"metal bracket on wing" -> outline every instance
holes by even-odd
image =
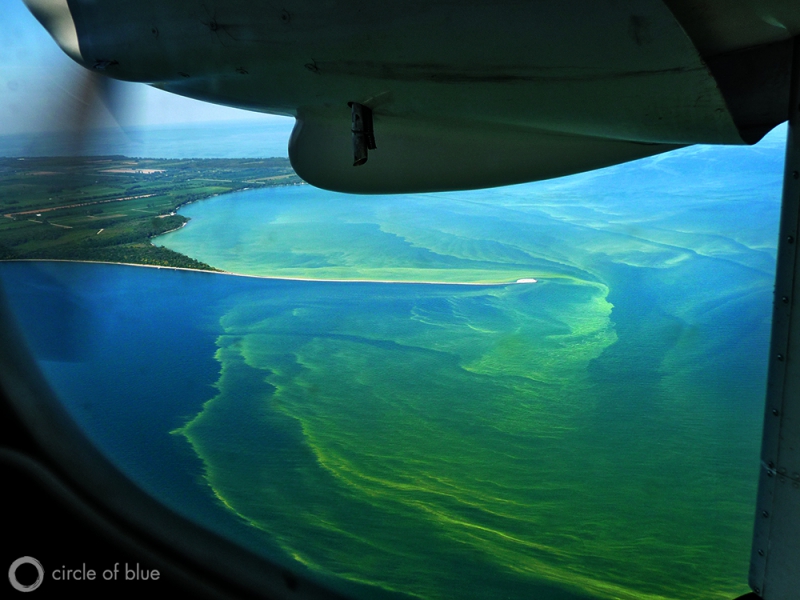
[[[359,166],[365,164],[368,159],[368,150],[375,150],[376,146],[374,134],[372,112],[370,108],[364,105],[353,102],[348,102],[348,106],[351,108],[352,124],[352,139],[354,159],[353,166]]]

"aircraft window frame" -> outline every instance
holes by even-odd
[[[0,294],[0,391],[3,397],[3,445],[0,449],[0,464],[6,469],[23,471],[66,502],[80,507],[88,521],[96,520],[107,538],[119,537],[135,552],[141,552],[173,574],[176,579],[199,595],[230,597],[295,598],[339,598],[334,592],[253,554],[234,543],[184,518],[152,498],[116,468],[86,437],[47,384]],[[768,416],[778,410],[768,407]]]

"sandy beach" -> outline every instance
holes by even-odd
[[[537,279],[527,279],[502,282],[460,282],[416,280],[366,279],[341,279],[275,276],[245,274],[219,270],[207,270],[182,267],[151,265],[132,263],[122,263],[107,261],[95,261],[52,259],[5,259],[0,262],[58,262],[92,264],[104,264],[170,270],[184,271],[260,279],[292,281],[323,282],[350,283],[412,284],[467,286],[477,286],[481,287],[492,286],[501,286],[536,283]]]

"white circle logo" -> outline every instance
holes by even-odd
[[[38,588],[41,584],[44,578],[44,571],[40,562],[32,557],[27,556],[19,558],[12,563],[8,572],[9,581],[14,589],[21,592],[29,592]],[[34,566],[38,573],[36,581],[30,585],[24,585],[19,582],[16,577],[16,571],[22,564],[29,564]]]

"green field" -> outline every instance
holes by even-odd
[[[238,190],[302,183],[285,158],[257,159],[144,159],[110,156],[93,157],[0,158],[0,259],[51,259],[117,262],[214,270],[209,265],[169,249],[153,246],[149,239],[183,226],[189,219],[175,213],[179,207],[194,201]]]

